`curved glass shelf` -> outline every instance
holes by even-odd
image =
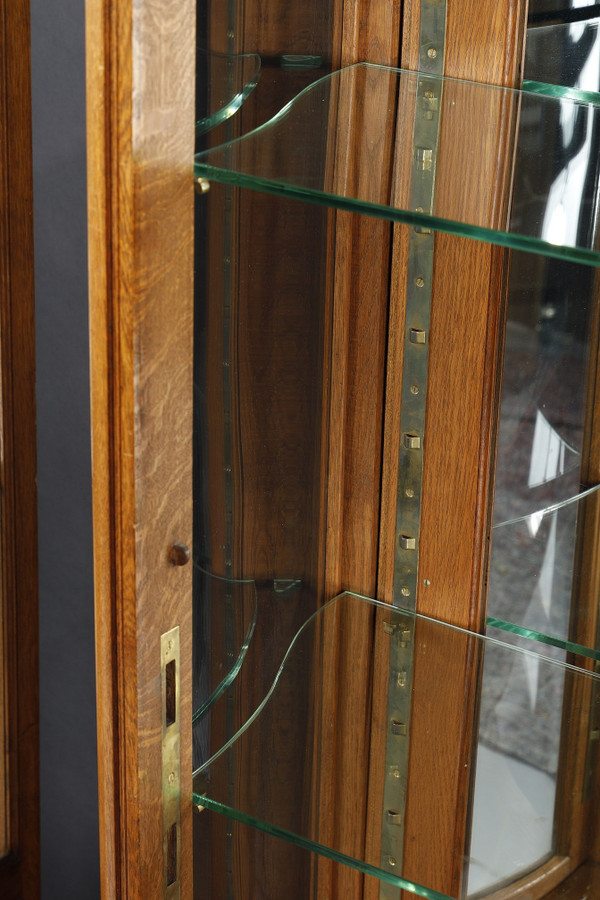
[[[314,609],[314,598],[299,579],[283,578],[272,581],[230,580],[212,575],[196,564],[197,602],[198,637],[194,651],[195,692],[192,719],[194,746],[194,767],[201,767],[219,752],[244,724],[248,715],[248,705],[257,706],[271,686],[283,657],[299,628]]]
[[[563,146],[566,132],[597,129],[600,121],[600,104],[584,93],[573,98],[573,89],[552,88],[552,96],[442,78],[360,63],[320,79],[303,91],[266,124],[239,139],[195,156],[196,176],[405,223],[420,229],[431,229],[522,250],[596,266],[600,265],[600,251],[596,248],[595,205],[591,197],[573,207],[564,191],[570,164],[569,147]],[[431,148],[418,148],[419,178],[435,180],[434,199],[430,210],[411,209],[415,119],[440,117],[439,142],[434,161]],[[535,171],[535,185],[518,176],[521,167]],[[519,194],[510,198],[512,183],[519,184]]]
[[[198,682],[196,686],[192,719],[193,726],[203,718],[207,712],[237,677],[251,642],[257,619],[257,594],[255,582],[250,579],[230,579],[214,574],[194,562],[199,596],[203,598],[198,613],[201,617],[205,633],[212,633],[210,648],[204,648],[205,666],[197,647],[195,670]]]
[[[232,582],[212,576],[217,587],[227,587],[230,592],[229,603],[225,602],[223,593],[218,590],[212,594],[211,617],[203,616],[203,632],[212,635],[210,658],[210,680],[204,679],[200,691],[197,685],[192,720],[195,747],[194,762],[196,773],[200,773],[230,747],[266,705],[286,664],[305,628],[310,627],[313,619],[323,615],[323,609],[312,612],[310,602],[301,601],[299,607],[291,617],[281,614],[280,601],[300,590],[301,584],[294,579],[282,580],[257,588],[254,582]],[[494,574],[502,559],[502,547],[492,557],[492,576],[490,582],[490,606],[494,613],[486,617],[487,635],[499,641],[582,668],[589,667],[589,660],[600,661],[600,651],[595,643],[583,644],[571,639],[568,620],[570,595],[555,589],[554,595],[546,604],[540,603],[534,590],[527,595],[521,574],[510,585]],[[524,551],[517,533],[509,535],[510,546],[515,545],[520,559]],[[533,577],[536,585],[543,580],[543,572],[536,572]],[[531,543],[532,553],[540,550],[535,538]],[[411,616],[415,614],[396,606],[402,613]],[[576,507],[567,512],[577,515]],[[197,664],[196,671],[202,671],[202,666]],[[525,525],[518,524],[525,534]]]
[[[570,738],[585,723],[591,697],[600,687],[600,677],[551,658],[345,592],[312,615],[295,635],[264,698],[248,714],[242,727],[194,775],[195,804],[431,900],[461,900],[491,879],[524,874],[553,854],[554,797],[563,787],[558,760]],[[379,812],[367,820],[367,837],[359,852],[322,812],[337,807],[355,791],[352,774],[336,777],[336,737],[328,726],[332,704],[341,703],[339,660],[331,635],[343,634],[354,616],[361,611],[371,616],[372,627],[353,633],[353,655],[370,658],[373,671],[389,658],[392,640],[412,643],[415,663],[407,688],[413,698],[410,718],[397,733],[409,751],[408,778],[397,785],[406,805],[406,829],[419,832],[420,792],[428,793],[425,827],[436,821],[435,768],[459,731],[472,730],[478,738],[468,756],[459,758],[460,776],[468,787],[468,803],[473,812],[474,847],[482,832],[495,848],[493,874],[478,872],[477,854],[469,856],[467,837],[458,866],[464,866],[466,888],[455,894],[440,892],[418,861],[430,857],[429,847],[390,870],[381,859],[381,819],[398,813],[382,808],[386,757],[372,757],[368,780],[371,809],[379,804]],[[353,696],[351,717],[342,720],[353,733],[374,733],[387,727],[370,692],[376,675],[365,679],[364,696]],[[446,714],[455,683],[463,710],[462,717]],[[486,784],[486,757],[492,754],[494,782]],[[463,693],[467,683],[473,687],[472,706]],[[489,790],[496,791],[492,806],[484,799]],[[522,837],[535,832],[533,845]],[[532,821],[521,819],[526,806]]]
[[[206,113],[196,124],[196,134],[201,135],[216,127],[232,117],[239,109],[257,85],[261,70],[261,57],[257,54],[229,55],[199,50],[199,67],[205,66],[208,74],[206,81],[208,95],[205,97]]]

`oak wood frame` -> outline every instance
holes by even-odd
[[[181,625],[181,659],[191,659],[191,566],[175,567],[169,561],[169,547],[176,541],[192,546],[192,278],[195,19],[193,2],[186,0],[168,6],[155,0],[140,4],[130,0],[89,0],[86,4],[91,365],[98,728],[102,898],[106,900],[149,900],[163,896],[160,634]],[[181,898],[191,898],[191,672],[186,664],[181,667]]]
[[[0,479],[2,487],[0,503],[0,667],[0,726],[7,743],[0,737],[1,766],[0,789],[6,787],[8,833],[4,836],[8,851],[0,861],[0,894],[7,900],[35,900],[39,895],[39,784],[37,539],[34,320],[32,143],[31,128],[29,3],[25,0],[0,0],[0,369],[1,390],[0,429]],[[8,782],[3,784],[4,773],[8,772]]]

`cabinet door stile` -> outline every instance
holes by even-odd
[[[181,744],[181,860],[177,872],[181,897],[191,897],[191,650],[191,566],[173,565],[169,553],[174,542],[192,546],[192,283],[195,8],[187,1],[167,10],[163,3],[93,2],[87,3],[89,194],[94,534],[96,585],[97,659],[102,888],[104,898],[163,897],[167,879],[163,858],[163,783],[161,733],[164,713],[161,692],[161,635],[179,625],[181,636],[180,696]]]

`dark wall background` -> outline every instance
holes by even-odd
[[[32,44],[37,348],[38,460],[40,578],[40,676],[42,900],[95,900],[99,894],[98,827],[94,669],[90,469],[85,170],[84,5],[80,0],[31,0]]]

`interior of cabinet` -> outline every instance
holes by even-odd
[[[589,87],[528,82],[524,91],[362,64],[328,74],[334,54],[280,53],[281,43],[267,44],[256,91],[257,60],[232,38],[201,65],[223,72],[231,90],[198,115],[195,348],[195,630],[194,741],[197,896],[226,897],[398,897],[401,889],[429,898],[550,896],[550,891],[597,852],[587,839],[597,790],[598,661],[597,446],[597,166],[588,165],[583,201],[575,210],[550,202],[565,157],[564,130],[581,130],[597,148],[600,100]],[[414,537],[396,533],[396,480],[384,448],[416,439],[413,450],[438,457],[423,479],[423,528],[419,540],[419,617],[403,591],[388,588],[396,544]],[[393,301],[411,239],[434,234],[436,297],[443,281],[446,300],[433,303],[429,325],[404,317],[404,295]],[[435,380],[429,384],[425,435],[402,432],[394,410],[404,388],[417,397],[419,381],[402,384],[403,343],[427,348]],[[527,818],[505,785],[525,780],[541,837],[533,849],[517,836]],[[419,117],[440,117],[439,141],[433,154],[414,135]],[[431,209],[416,209],[410,202],[417,172],[434,182]],[[409,696],[409,719],[390,714],[388,697],[399,690]],[[512,845],[479,823],[492,804]],[[402,820],[404,857],[386,847],[386,834]],[[490,427],[469,447],[470,423],[489,415]],[[387,804],[385,777],[396,779],[403,807]],[[478,296],[490,294],[498,324],[495,332]],[[452,611],[465,610],[467,631],[435,620],[457,621]],[[390,771],[390,741],[398,740],[400,765]],[[562,596],[561,614],[550,615],[555,593]],[[533,588],[519,574],[529,565]]]

